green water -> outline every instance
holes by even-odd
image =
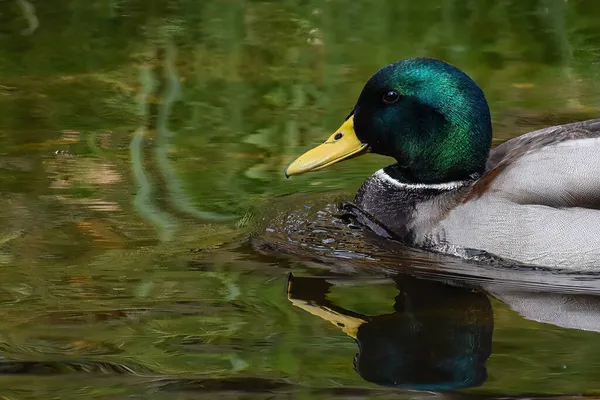
[[[593,277],[556,276],[542,271],[507,271],[438,259],[407,249],[394,250],[339,222],[336,204],[351,197],[368,175],[391,161],[372,155],[286,181],[282,170],[296,156],[326,138],[346,117],[367,78],[382,65],[401,58],[427,56],[445,59],[469,73],[484,89],[493,112],[495,144],[533,129],[596,117],[600,108],[600,3],[590,0],[367,1],[133,0],[0,0],[0,395],[7,399],[38,398],[155,399],[428,398],[450,389],[453,396],[530,396],[600,394],[600,336],[595,327],[599,285]],[[481,366],[464,356],[454,369],[464,371],[435,387],[439,377],[428,369],[435,360],[478,352]],[[386,376],[398,385],[412,373],[421,375],[421,392],[370,383]],[[289,272],[309,282],[286,293]],[[385,350],[361,370],[373,343]],[[402,368],[387,370],[390,354],[397,354]],[[420,335],[398,331],[413,323],[421,327]],[[356,331],[363,353],[355,371]]]

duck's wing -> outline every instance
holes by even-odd
[[[439,242],[462,247],[484,250],[491,254],[529,264],[580,269],[600,268],[600,119],[550,128],[530,133],[499,146],[492,152],[487,171],[482,178],[473,185],[460,204],[450,210],[445,219],[440,222]]]
[[[508,141],[491,151],[484,176],[473,187],[470,198],[488,194],[499,195],[519,204],[533,204],[554,207],[579,207],[600,209],[600,119],[592,120],[538,130]]]
[[[505,142],[494,148],[490,153],[486,166],[486,171],[489,172],[497,167],[511,162],[530,153],[551,145],[574,140],[600,137],[600,118],[584,121],[569,124],[545,128],[531,132]]]

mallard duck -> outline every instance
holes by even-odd
[[[321,169],[338,162],[370,152],[396,158],[396,163],[373,173],[359,190],[353,203],[364,218],[407,245],[457,255],[487,254],[522,264],[561,268],[591,269],[600,266],[600,118],[537,130],[505,142],[490,152],[492,133],[490,111],[483,91],[466,73],[443,61],[427,58],[414,58],[395,62],[380,69],[368,80],[351,112],[339,129],[322,144],[300,156],[286,168],[286,177]]]

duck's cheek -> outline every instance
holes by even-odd
[[[396,150],[398,146],[395,142],[395,138],[391,135],[385,130],[375,126],[369,142],[372,152],[383,155],[388,156],[395,156]]]
[[[372,139],[373,128],[372,125],[372,121],[375,115],[373,110],[363,107],[356,106],[353,112],[349,118],[353,118],[353,126],[354,132],[357,137],[361,142],[365,143],[369,143]]]
[[[362,123],[357,126],[357,134],[360,138],[363,130],[369,133],[367,142],[372,148],[374,152],[385,155],[393,155],[394,150],[397,146],[396,139],[398,138],[397,131],[402,130],[402,123],[395,118],[393,108],[388,108],[390,109],[380,110],[370,116],[368,124]]]

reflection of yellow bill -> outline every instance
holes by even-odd
[[[297,299],[293,298],[291,294],[291,288],[293,284],[292,280],[288,278],[287,291],[287,296],[293,305],[302,309],[324,320],[328,321],[337,327],[342,329],[343,332],[355,339],[359,328],[366,320],[352,316],[342,314],[325,306],[309,302],[305,300]]]
[[[294,299],[290,299],[293,305],[298,307],[324,320],[328,321],[337,327],[342,329],[343,332],[355,339],[359,328],[365,321],[361,319],[349,316],[343,315],[323,306],[310,304],[306,301]]]
[[[307,172],[321,169],[341,161],[364,153],[368,151],[368,145],[361,142],[357,137],[354,130],[354,116],[350,116],[336,132],[328,138],[326,142],[310,150],[299,157],[287,167],[285,174],[288,177],[292,175],[298,175]]]

